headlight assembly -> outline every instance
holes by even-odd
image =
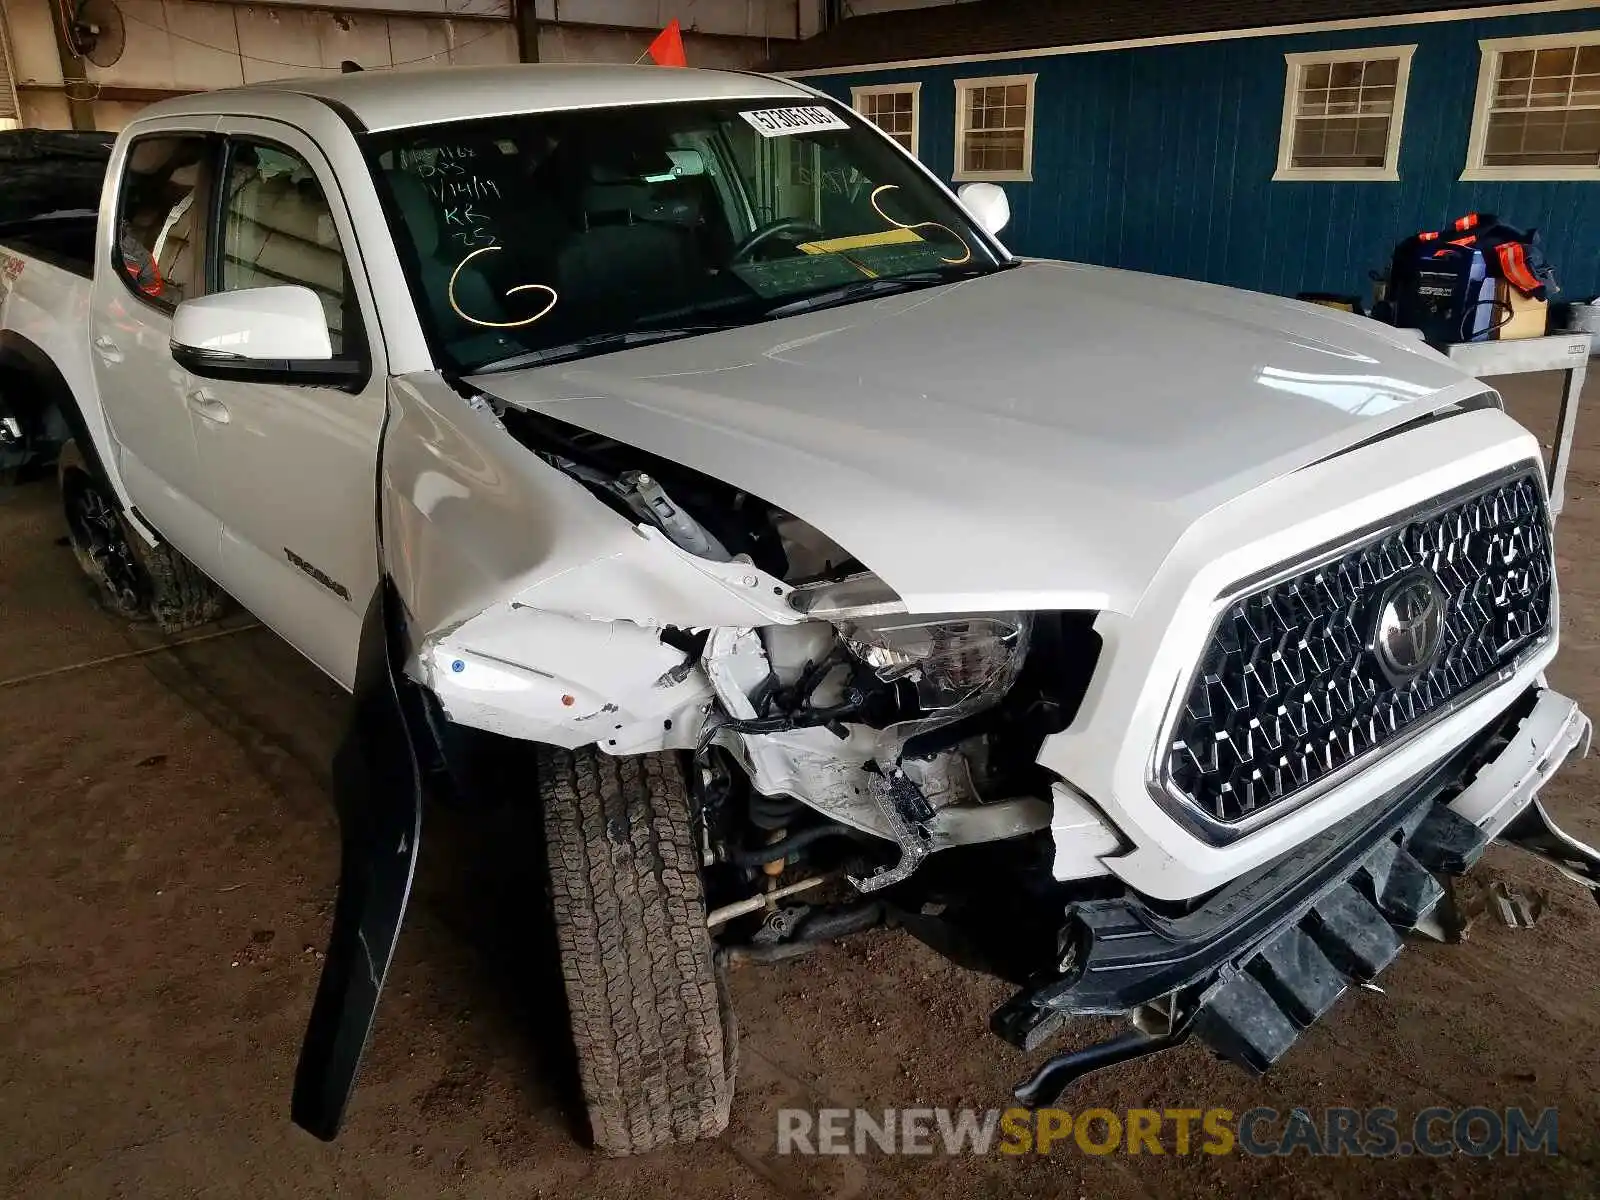
[[[944,713],[953,708],[969,712],[997,701],[1011,687],[1026,655],[1032,624],[1031,614],[1016,612],[956,615],[894,615],[834,622],[847,651],[886,682],[909,680],[915,685],[920,707],[927,713]]]

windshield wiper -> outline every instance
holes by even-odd
[[[463,373],[470,375],[482,375],[561,362],[648,344],[743,327],[751,323],[813,311],[872,296],[888,295],[967,279],[1004,270],[1015,262],[937,270],[930,270],[889,277],[862,279],[784,302],[770,308],[757,310],[749,320],[730,320],[601,332],[558,345],[528,351],[495,360]]]
[[[528,351],[490,362],[466,373],[472,375],[481,375],[565,361],[632,347],[724,330],[733,327],[725,323],[703,323],[673,327],[603,332],[580,338],[569,343]]]
[[[883,296],[930,286],[954,282],[998,271],[1000,267],[985,265],[950,270],[917,272],[896,276],[856,280],[849,283],[782,303],[765,311],[766,318],[775,319],[834,306],[874,296]]]

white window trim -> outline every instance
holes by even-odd
[[[958,79],[954,81],[956,108],[953,181],[1031,182],[1035,128],[1035,100],[1037,73]],[[965,101],[967,92],[976,88],[1009,86],[1027,85],[1023,168],[1019,171],[969,171],[963,169],[965,139],[967,134],[968,106]]]
[[[1600,44],[1600,31],[1480,40],[1480,63],[1466,163],[1459,178],[1464,181],[1600,181],[1600,161],[1593,167],[1547,165],[1533,166],[1484,166],[1483,162],[1489,113],[1501,54],[1519,50],[1531,50]]]
[[[862,100],[869,96],[910,93],[912,99],[911,108],[910,152],[912,156],[920,158],[920,97],[921,81],[916,82],[851,87],[852,109],[867,119]]]
[[[21,115],[20,100],[16,87],[17,76],[14,57],[10,45],[11,39],[4,11],[0,11],[0,130],[16,129],[21,126]]]
[[[1335,50],[1287,53],[1284,97],[1277,165],[1272,181],[1399,182],[1398,164],[1411,63],[1416,48],[1414,44],[1402,46],[1377,46]],[[1383,165],[1378,167],[1296,167],[1292,165],[1294,133],[1297,118],[1301,76],[1305,66],[1372,59],[1398,58],[1397,78]]]

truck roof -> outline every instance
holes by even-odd
[[[524,64],[508,66],[431,68],[419,70],[378,70],[274,81],[171,99],[147,107],[141,116],[242,114],[270,116],[272,96],[287,92],[332,101],[352,113],[368,130],[385,130],[464,119],[590,107],[612,107],[676,101],[768,98],[799,99],[812,94],[792,82],[753,73],[695,69],[665,69],[654,66]]]

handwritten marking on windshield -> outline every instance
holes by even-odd
[[[437,204],[450,239],[466,249],[491,245],[495,242],[492,215],[477,208],[475,202],[502,199],[501,191],[494,177],[481,176],[471,169],[471,161],[479,157],[471,147],[438,146],[403,149],[399,155],[399,169],[418,179]]]
[[[452,239],[467,247],[475,245],[483,246],[492,245],[495,241],[494,231],[489,226],[489,217],[475,208],[470,199],[461,204],[451,204],[441,207],[440,212],[443,221]]]
[[[509,329],[528,326],[543,318],[555,307],[559,297],[555,289],[543,283],[527,283],[511,287],[506,293],[507,297],[521,292],[540,291],[548,294],[549,300],[539,311],[531,316],[513,321],[493,321],[472,316],[463,310],[456,299],[455,290],[457,280],[463,268],[473,259],[483,254],[500,250],[504,248],[496,245],[482,247],[466,255],[452,271],[447,288],[447,297],[453,311],[463,320],[480,327]]]
[[[799,165],[796,170],[797,181],[803,186],[809,187],[820,183],[824,190],[843,197],[853,205],[869,181],[855,166],[824,168],[817,171],[806,165]]]
[[[928,221],[910,224],[899,221],[887,214],[878,203],[878,197],[886,191],[898,190],[899,185],[885,184],[874,189],[869,198],[871,205],[881,218],[898,228],[912,231],[928,228],[938,228],[953,237],[962,244],[964,253],[959,258],[941,257],[940,261],[952,265],[960,265],[972,260],[972,249],[961,235],[949,227],[938,222]]]

